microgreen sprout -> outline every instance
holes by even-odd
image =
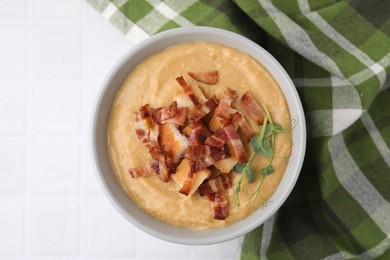
[[[236,206],[240,206],[239,194],[242,189],[248,197],[250,202],[254,197],[254,204],[256,208],[256,202],[260,196],[261,200],[264,202],[260,194],[260,191],[265,177],[273,172],[273,167],[272,165],[274,157],[275,141],[275,133],[284,133],[285,131],[281,125],[273,121],[269,112],[266,106],[264,104],[263,108],[265,112],[264,122],[261,129],[260,134],[256,134],[251,138],[250,143],[253,149],[253,150],[246,164],[238,164],[233,168],[237,172],[242,174],[237,185],[234,191],[234,203]],[[267,165],[263,168],[256,174],[254,172],[251,165],[253,159],[256,154],[258,154],[266,158],[269,158]],[[245,175],[249,184],[254,182],[256,175],[259,181],[255,191],[251,193],[246,191],[241,186]]]

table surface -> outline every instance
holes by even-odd
[[[103,79],[114,63],[133,46],[119,31],[99,16],[95,10],[82,0],[1,0],[0,5],[0,219],[0,259],[186,259],[230,259],[238,257],[242,238],[211,246],[188,246],[172,244],[155,238],[139,230],[123,218],[106,199],[95,179],[90,158],[90,149],[88,145],[89,126],[93,102]]]

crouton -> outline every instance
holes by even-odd
[[[209,123],[209,129],[214,132],[215,132],[226,123],[226,120],[216,115],[218,113],[214,113],[214,114]]]
[[[236,158],[232,156],[232,157],[215,162],[214,165],[217,169],[223,173],[229,173],[234,167],[238,162]]]
[[[177,102],[177,106],[180,107],[186,107],[190,108],[194,107],[194,105],[188,96],[182,92],[178,92],[180,93],[177,93],[173,99],[173,100]]]
[[[190,170],[190,160],[185,158],[181,162],[177,168],[176,173],[171,175],[171,177],[180,187],[181,188],[184,184],[188,177],[188,174]],[[188,194],[189,196],[193,195],[198,188],[204,181],[206,179],[210,177],[211,173],[211,171],[207,169],[205,169],[195,173],[193,176],[191,184],[191,188]]]
[[[161,147],[165,146],[164,147],[164,149],[168,154],[172,160],[173,163],[177,163],[184,155],[184,154],[188,147],[188,141],[186,137],[182,135],[175,125],[171,124],[163,124],[160,126],[159,133],[159,142]]]

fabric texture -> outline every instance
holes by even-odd
[[[151,35],[172,28],[197,25],[218,27],[242,34],[267,49],[283,66],[293,80],[304,107],[308,129],[307,151],[303,168],[296,186],[288,199],[278,212],[261,226],[245,236],[241,254],[243,259],[390,259],[390,75],[390,0],[343,0],[238,0],[234,1],[222,0],[165,0],[86,0],[132,41],[139,42]]]

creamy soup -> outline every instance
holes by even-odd
[[[259,105],[266,105],[274,122],[278,122],[284,129],[291,129],[291,120],[289,110],[284,96],[279,86],[267,70],[257,61],[245,53],[223,45],[206,42],[192,42],[173,46],[146,59],[133,70],[124,82],[117,93],[113,105],[108,127],[108,139],[110,160],[118,181],[129,196],[141,209],[158,219],[176,226],[194,229],[212,229],[226,226],[245,218],[268,200],[277,188],[284,174],[292,147],[292,141],[291,130],[275,135],[275,143],[273,165],[273,172],[265,177],[257,201],[249,200],[247,193],[254,190],[258,185],[258,178],[251,184],[246,185],[246,178],[241,186],[246,190],[239,193],[240,206],[235,206],[233,201],[235,188],[242,174],[232,171],[229,175],[232,181],[232,186],[229,190],[229,216],[224,220],[217,220],[213,218],[213,211],[207,198],[200,196],[197,191],[191,196],[186,196],[178,192],[180,188],[175,181],[163,182],[156,176],[132,178],[129,172],[129,168],[142,167],[154,161],[148,151],[137,137],[134,128],[134,114],[142,105],[147,104],[154,108],[169,106],[176,94],[183,91],[175,79],[180,76],[184,77],[189,84],[197,84],[207,98],[215,97],[220,98],[226,87],[236,91],[240,96],[249,90]],[[219,75],[218,82],[211,86],[197,82],[186,74],[190,71],[218,71]],[[256,155],[251,165],[256,173],[267,165],[269,159]],[[254,120],[244,113],[245,117],[255,132],[260,134],[261,128]]]

